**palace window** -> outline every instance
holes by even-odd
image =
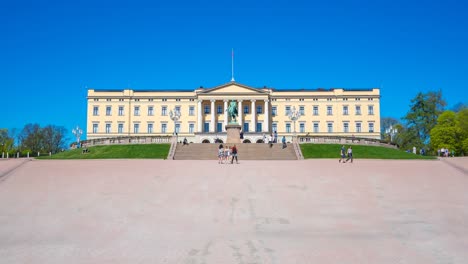
[[[243,126],[243,132],[245,133],[249,132],[249,123],[245,122]]]
[[[94,106],[93,109],[93,114],[94,116],[98,116],[99,114],[99,107],[98,106]]]
[[[327,132],[329,133],[333,133],[333,123],[329,122],[328,124],[327,122]]]
[[[167,116],[167,106],[162,106],[161,113],[162,116]]]
[[[356,122],[356,132],[359,133],[361,132],[361,123],[360,122]]]
[[[373,133],[374,131],[374,123],[371,122],[367,125],[369,125],[369,133]]]
[[[195,107],[193,106],[189,106],[189,116],[194,116],[194,111]]]
[[[356,106],[356,115],[361,115],[361,106],[357,105],[359,106]]]
[[[137,134],[139,133],[139,125],[140,124],[136,123],[134,125],[134,133]]]
[[[343,106],[343,115],[348,115],[349,114],[348,111],[348,106]]]
[[[175,112],[181,113],[181,106],[175,106]]]
[[[107,106],[106,109],[106,116],[111,116],[111,108],[112,110],[111,106]]]
[[[291,133],[291,124],[290,123],[286,123],[286,133]]]
[[[191,123],[189,125],[189,133],[194,133],[194,125],[195,124]]]
[[[263,112],[263,110],[261,109],[263,109],[261,105],[260,105],[256,107],[256,113],[258,114],[262,114]]]
[[[305,107],[303,106],[299,106],[299,111],[301,115],[305,115]]]
[[[327,106],[327,115],[333,115],[332,106]]]
[[[134,114],[135,116],[139,116],[140,114],[140,107],[139,106],[135,106],[134,109]]]
[[[111,133],[111,124],[106,124],[106,132],[107,134]]]
[[[368,106],[368,114],[370,115],[374,115],[374,109],[373,105],[369,105],[371,106]]]
[[[204,125],[204,131],[205,133],[209,132],[210,123],[209,122],[205,122]]]
[[[176,123],[175,126],[175,131],[177,134],[180,133],[180,123]]]
[[[248,114],[249,112],[249,106],[244,106],[244,111],[243,112],[244,114]]]
[[[208,105],[204,105],[204,112],[205,114],[209,114],[210,112],[210,106]]]
[[[217,123],[217,132],[222,132],[223,123]]]
[[[277,107],[276,106],[272,106],[272,116],[276,116],[277,114]]]
[[[166,123],[162,123],[161,126],[161,133],[167,133],[167,124]]]
[[[345,122],[344,124],[343,122],[343,129],[345,133],[348,133],[349,131],[349,123]]]
[[[313,132],[315,133],[319,133],[319,123],[313,123]]]
[[[118,114],[119,116],[123,116],[124,114],[124,107],[123,106],[119,106],[118,110]]]
[[[313,114],[314,116],[318,116],[319,115],[319,111],[318,106],[313,106]]]
[[[257,124],[256,122],[256,132],[262,132],[262,123],[258,122]]]
[[[305,123],[300,123],[299,126],[300,130],[299,128],[300,133],[305,133]]]
[[[98,133],[98,124],[93,124],[93,133]]]
[[[273,123],[272,124],[272,128],[273,132],[277,131],[277,123],[275,122]]]
[[[153,133],[153,124],[151,123],[149,123],[147,129],[147,133],[149,134]]]
[[[285,106],[285,114],[286,116],[290,114],[291,110],[291,106]]]
[[[123,128],[124,124],[120,123],[118,125],[118,133],[121,134],[123,133]]]
[[[223,107],[220,105],[218,105],[217,108],[217,114],[222,114],[223,112]]]
[[[148,109],[148,116],[153,116],[154,114],[154,107],[153,106],[149,106]]]

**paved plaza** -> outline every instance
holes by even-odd
[[[357,160],[352,164],[339,164],[337,160],[269,161],[243,161],[239,164],[219,164],[215,161],[117,160],[60,161],[46,160],[0,160],[0,263],[194,263],[236,264],[271,263],[283,264],[324,263],[468,263],[468,158],[451,158],[444,160],[425,161],[419,160],[400,161],[394,160]]]

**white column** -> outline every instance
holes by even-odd
[[[241,124],[241,128],[243,131],[243,122],[242,118],[243,112],[242,104],[243,100],[238,100],[238,122],[240,126]]]
[[[265,100],[264,101],[264,118],[263,131],[265,132],[269,132],[269,100],[267,99]]]
[[[252,131],[256,132],[256,121],[255,117],[256,113],[255,104],[256,100],[251,100],[251,117]]]
[[[213,132],[217,131],[215,129],[215,100],[212,99],[211,102],[211,119],[210,132]]]
[[[198,131],[199,133],[203,132],[202,130],[203,126],[202,115],[202,100],[198,100],[198,112],[197,117]]]
[[[228,100],[224,100],[224,124],[223,131],[226,131],[225,127],[227,126],[228,122],[228,110],[227,112],[228,104]]]

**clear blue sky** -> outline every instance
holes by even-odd
[[[123,3],[116,1],[55,1],[46,2],[0,1],[0,82],[1,96],[0,127],[21,129],[27,123],[51,124],[64,126],[70,131],[76,125],[86,128],[86,87],[100,89],[194,89],[200,86],[211,87],[230,82],[231,66],[231,48],[235,48],[235,76],[237,82],[254,87],[267,86],[277,88],[361,88],[382,87],[381,116],[402,117],[407,112],[410,101],[418,92],[441,89],[449,107],[468,100],[468,4],[464,1],[441,0],[429,1],[376,1],[130,1]]]

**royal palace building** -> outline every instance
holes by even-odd
[[[277,132],[278,136],[286,136],[289,140],[293,135],[355,137],[380,139],[380,92],[379,88],[363,89],[345,89],[341,88],[323,89],[294,89],[254,88],[233,81],[216,87],[191,90],[134,90],[130,89],[116,90],[88,90],[87,123],[87,139],[139,136],[169,136],[176,133],[180,137],[185,137],[191,142],[213,142],[217,139],[223,140],[226,136],[225,128],[228,123],[226,110],[230,101],[237,101],[238,111],[237,123],[242,127],[245,142],[259,142],[264,136]],[[295,119],[293,113],[300,117]]]

